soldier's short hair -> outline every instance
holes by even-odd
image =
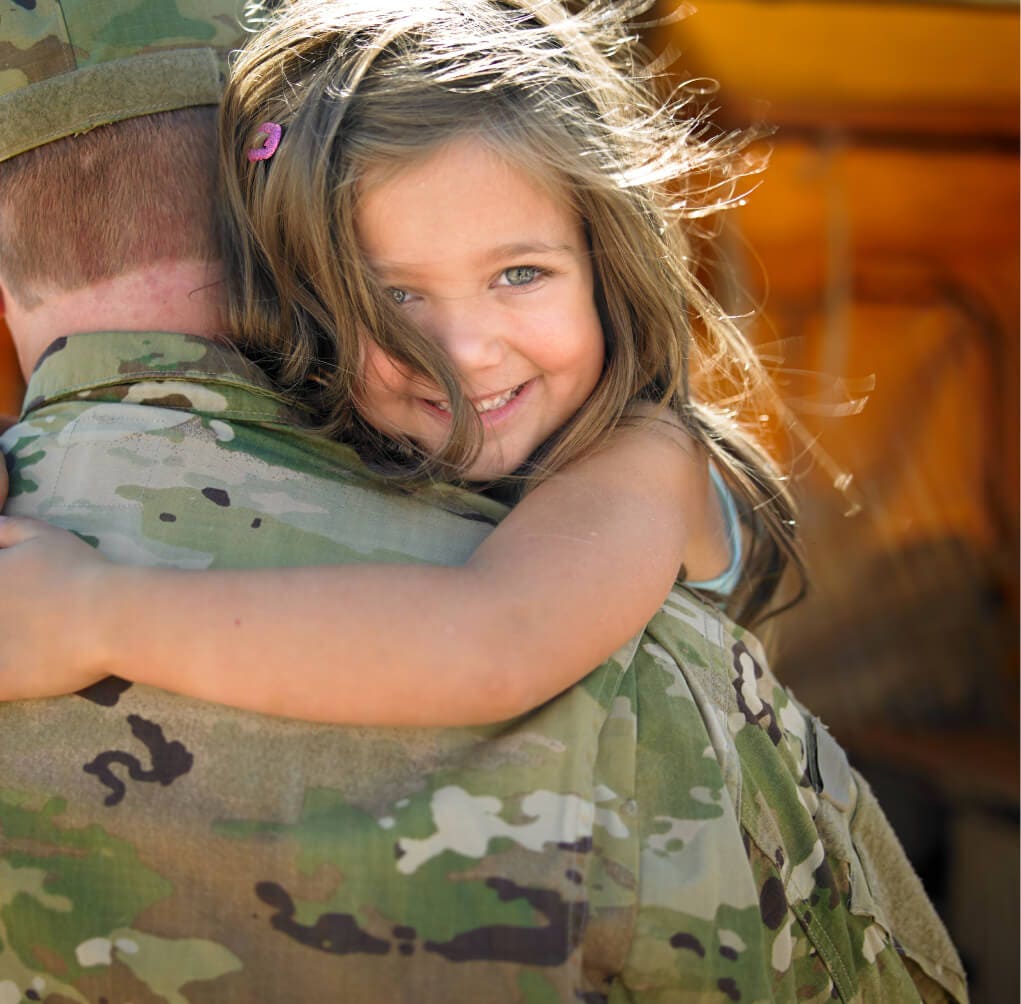
[[[154,262],[191,259],[212,261],[219,256],[215,202],[216,107],[200,107],[137,117],[96,128],[81,136],[57,140],[0,163],[0,273],[11,295],[26,309],[37,305],[48,291],[78,289]]]
[[[217,253],[214,218],[215,110],[222,89],[226,54],[242,41],[235,0],[44,0],[0,0],[0,192],[0,272],[18,301],[30,306],[44,288],[72,289],[118,274],[130,267],[177,258],[213,258]]]

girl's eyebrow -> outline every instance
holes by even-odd
[[[504,244],[486,250],[478,256],[479,263],[485,266],[497,261],[532,255],[559,255],[575,256],[578,250],[570,244],[551,244],[540,241],[524,241]],[[414,263],[380,260],[370,260],[371,269],[381,278],[391,275],[405,275],[414,273],[422,270],[422,266]]]
[[[568,244],[550,244],[543,242],[529,242],[514,242],[498,246],[487,251],[482,257],[487,261],[492,260],[515,257],[532,254],[574,254],[576,249]]]

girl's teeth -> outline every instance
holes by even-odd
[[[502,407],[519,394],[523,384],[511,390],[499,395],[488,398],[482,399],[474,403],[477,413],[482,414]],[[444,411],[450,411],[449,402],[445,400],[433,401],[434,406]]]
[[[481,414],[502,407],[515,397],[516,397],[521,387],[517,387],[503,394],[489,398],[483,399],[475,404],[477,412]]]

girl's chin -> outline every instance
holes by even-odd
[[[518,473],[529,457],[525,456],[520,458],[514,457],[508,461],[503,458],[496,460],[485,459],[472,465],[465,476],[465,480],[473,484],[486,485],[510,477]]]

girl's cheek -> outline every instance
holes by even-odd
[[[380,431],[392,435],[408,435],[408,406],[414,396],[412,383],[405,371],[386,353],[373,343],[368,343],[364,349],[359,382],[354,404],[363,419]]]
[[[360,383],[363,394],[396,393],[407,381],[407,377],[394,360],[377,345],[370,341],[365,345],[361,366]]]

